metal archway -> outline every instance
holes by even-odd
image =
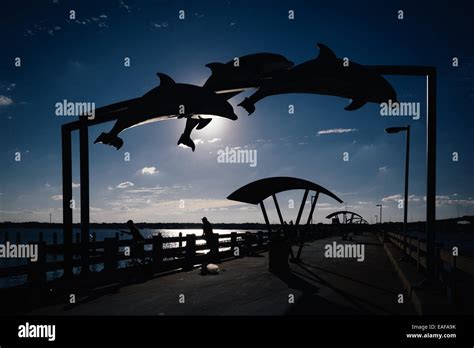
[[[333,193],[327,189],[315,183],[302,179],[291,177],[271,177],[258,180],[250,183],[238,189],[228,196],[227,199],[255,205],[259,204],[269,233],[272,233],[270,222],[266,210],[263,200],[271,196],[272,197],[276,208],[281,225],[284,225],[283,217],[277,199],[276,194],[284,191],[293,190],[304,190],[304,194],[300,206],[294,226],[296,228],[300,223],[304,208],[309,192],[314,190],[315,196],[311,203],[311,207],[306,224],[307,226],[311,221],[319,195],[322,193],[334,199],[340,203],[344,202]],[[292,259],[299,259],[303,246],[301,242],[296,257],[292,254]]]

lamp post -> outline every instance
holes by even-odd
[[[405,127],[390,127],[385,129],[386,132],[390,134],[397,133],[402,131],[406,131],[406,146],[405,169],[405,177],[404,198],[404,212],[403,235],[403,248],[404,254],[406,251],[406,245],[407,223],[408,196],[409,171],[409,163],[410,141],[410,124]]]
[[[378,207],[380,207],[380,216],[379,214],[380,218],[380,224],[382,224],[382,205],[380,204],[375,205]]]

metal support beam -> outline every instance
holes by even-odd
[[[310,190],[306,189],[301,203],[297,218],[295,224],[295,226],[298,226],[303,212],[306,201],[309,191]]]
[[[265,222],[267,226],[268,232],[271,233],[271,229],[270,224],[268,217],[263,201],[261,201],[260,204],[261,209],[265,220]]]
[[[62,174],[63,218],[63,241],[64,263],[63,278],[71,278],[73,274],[73,257],[72,252],[73,230],[73,215],[71,206],[72,194],[72,164],[71,141],[71,130],[64,126],[63,125],[61,129],[62,151]]]
[[[90,219],[89,202],[89,161],[88,126],[86,122],[82,122],[79,132],[80,140],[80,170],[81,214],[81,274],[87,274],[89,271],[89,223]]]
[[[283,226],[284,222],[279,205],[275,194],[273,194],[272,197],[278,214],[281,225]]]
[[[435,275],[435,247],[436,201],[436,70],[434,69],[427,77],[427,82],[428,86],[427,93],[427,110],[428,114],[426,127],[427,135],[427,160],[427,194],[426,227],[426,237],[427,243],[426,247],[427,255],[427,274],[429,279],[434,279]]]
[[[312,220],[313,215],[315,208],[319,195],[319,191],[317,192],[316,193],[314,197],[314,201],[313,199],[310,212],[308,216],[307,223],[305,224],[309,225]]]

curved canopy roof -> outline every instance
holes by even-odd
[[[325,217],[328,219],[332,219],[331,218],[339,214],[350,214],[361,218],[362,219],[364,218],[360,215],[354,212],[344,210],[342,211],[337,211],[332,213]]]
[[[299,189],[316,191],[327,195],[333,198],[340,203],[344,202],[340,198],[325,188],[312,182],[302,179],[291,177],[271,177],[258,180],[250,183],[238,189],[228,196],[227,199],[251,204],[257,204],[272,195],[283,191]]]

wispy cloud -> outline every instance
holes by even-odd
[[[0,106],[7,106],[12,104],[13,102],[14,101],[10,98],[6,96],[2,95],[0,95]]]
[[[219,142],[223,139],[219,138],[214,138],[210,140],[207,142],[212,143]]]
[[[344,133],[355,132],[358,130],[354,128],[334,128],[336,129],[332,129],[322,130],[318,131],[317,135],[334,134],[339,134]]]
[[[121,183],[116,186],[118,188],[123,189],[127,188],[132,187],[135,185],[131,182],[126,181]]]
[[[50,198],[56,201],[59,201],[63,199],[63,196],[61,195],[53,195],[55,196],[51,196]]]

